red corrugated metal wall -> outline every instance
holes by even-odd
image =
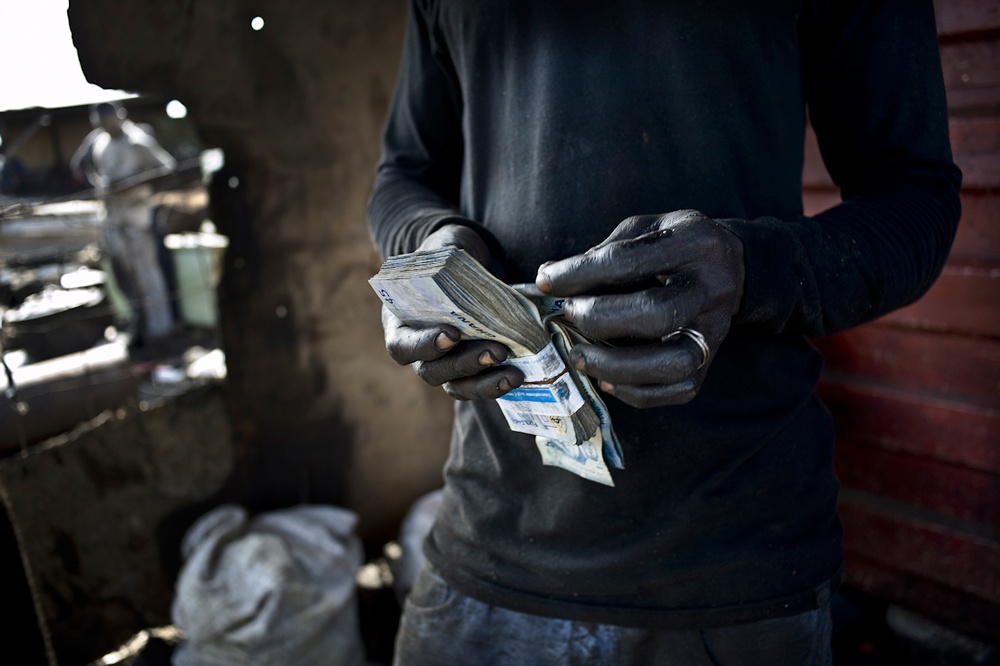
[[[952,144],[956,160],[964,172],[963,213],[958,235],[942,276],[926,296],[917,303],[872,324],[816,342],[827,357],[827,370],[820,390],[838,425],[837,471],[844,487],[840,507],[844,524],[848,583],[916,610],[956,628],[990,639],[1000,639],[1000,0],[936,0],[939,40],[948,98]],[[816,213],[839,200],[811,137],[806,156],[803,197],[807,213]]]

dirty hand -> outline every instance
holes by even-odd
[[[461,341],[458,329],[449,325],[440,325],[423,328],[410,327],[382,306],[382,321],[388,354],[400,365],[412,365],[419,376],[431,386],[441,386],[453,398],[463,400],[496,398],[521,385],[524,374],[510,366],[497,366],[508,358],[510,350],[502,344],[491,341]],[[488,248],[480,236],[470,228],[459,225],[448,225],[428,236],[418,249],[427,250],[453,245],[463,249],[483,265],[487,265],[490,258]]]
[[[565,316],[590,339],[640,338],[651,342],[635,345],[610,347],[596,344],[577,344],[571,352],[571,363],[597,380],[602,390],[637,408],[686,403],[697,395],[716,350],[727,334],[741,301],[745,273],[742,242],[722,225],[694,210],[684,210],[662,215],[639,216],[624,220],[605,241],[585,253],[540,266],[535,285],[543,292],[568,297]]]

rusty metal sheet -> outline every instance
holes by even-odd
[[[76,432],[33,448],[27,454],[0,459],[0,495],[16,531],[44,634],[58,664],[86,664],[117,647],[141,629],[168,624],[174,577],[180,565],[180,542],[185,530],[198,516],[214,506],[234,467],[234,450],[221,387],[208,387],[148,411],[131,411],[122,418],[104,414]]]
[[[963,191],[961,195],[962,215],[957,234],[949,258],[949,262],[955,264],[975,265],[992,264],[1000,267],[1000,191]]]
[[[935,0],[934,4],[939,36],[950,38],[962,37],[969,39],[986,32],[1000,30],[1000,5],[994,0]]]
[[[891,599],[942,623],[991,642],[997,642],[997,629],[1000,625],[1000,606],[963,593],[937,583],[908,575],[880,561],[872,561],[853,553],[848,553],[844,576],[848,583],[884,599]]]
[[[946,265],[941,275],[923,298],[913,304],[887,315],[884,320],[900,326],[998,338],[1000,334],[1000,297],[1000,267],[986,266],[964,266]]]
[[[954,335],[875,324],[871,324],[813,341],[826,358],[826,372],[846,381],[863,377],[866,384],[877,382],[888,387],[913,390],[929,396],[936,395],[952,401],[967,401],[980,406],[1000,409],[1000,339]]]
[[[967,532],[955,527],[930,521],[923,517],[912,517],[897,511],[886,511],[861,505],[855,501],[841,501],[840,514],[845,527],[845,551],[896,570],[907,575],[939,584],[977,599],[1000,605],[1000,542]]]
[[[967,189],[993,189],[1000,188],[1000,117],[993,115],[989,116],[952,117],[949,123],[954,159],[963,172],[963,187]]]
[[[836,444],[836,473],[844,486],[959,519],[978,523],[989,529],[1000,531],[1000,504],[995,501],[1000,492],[1000,472],[989,472],[902,451],[884,448],[877,442],[860,441],[842,437]]]
[[[972,112],[995,112],[1000,106],[1000,43],[992,40],[978,40],[942,44],[940,49],[949,110],[967,113]]]
[[[951,401],[931,398],[909,391],[900,391],[862,383],[835,382],[828,379],[820,386],[819,395],[831,411],[839,437],[879,442],[885,447],[995,473],[1000,471],[1000,412]]]

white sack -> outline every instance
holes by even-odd
[[[392,563],[393,583],[394,592],[401,605],[411,589],[416,576],[426,559],[423,552],[423,543],[435,520],[442,497],[442,490],[435,490],[419,498],[410,508],[402,521],[398,537],[398,543],[401,549],[401,556],[398,561]]]
[[[355,576],[363,561],[362,544],[354,533],[356,514],[330,506],[300,506],[262,514],[250,519],[242,507],[224,504],[200,518],[185,535],[182,546],[185,562],[177,581],[171,619],[187,638],[173,653],[174,666],[272,666],[276,664],[358,666],[366,662],[356,603]]]

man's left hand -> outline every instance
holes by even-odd
[[[741,302],[745,272],[742,242],[722,225],[694,210],[684,210],[662,215],[637,216],[624,220],[604,242],[580,255],[540,266],[535,285],[544,293],[569,297],[565,316],[590,339],[641,338],[651,343],[612,347],[595,344],[577,344],[569,359],[577,368],[597,379],[602,390],[637,408],[687,403],[697,395],[716,350],[725,338]]]

